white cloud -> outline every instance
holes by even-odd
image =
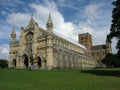
[[[52,14],[52,18],[54,26],[54,31],[60,35],[63,36],[65,36],[67,39],[72,40],[74,39],[76,41],[78,40],[78,36],[76,36],[80,33],[84,33],[88,32],[93,35],[93,40],[94,44],[104,44],[105,42],[106,36],[108,33],[109,29],[108,25],[107,27],[98,27],[97,29],[92,27],[92,25],[97,25],[95,24],[100,22],[95,19],[99,17],[98,16],[101,5],[102,6],[101,2],[100,4],[90,4],[85,7],[83,13],[86,17],[86,21],[82,21],[82,22],[80,21],[78,25],[73,24],[75,23],[69,22],[65,22],[64,19],[63,15],[59,12],[57,8],[56,3],[52,1],[53,2],[51,2],[47,0],[45,0],[45,5],[37,4],[34,3],[30,4],[30,7],[35,10],[33,14],[34,14],[34,19],[38,22],[40,27],[45,28],[46,26],[45,27],[48,18],[48,14],[50,13]],[[30,14],[22,13],[11,13],[13,14],[9,14],[7,20],[10,24],[17,26],[26,26],[30,19]]]
[[[96,13],[100,5],[98,4],[99,5],[94,4],[91,4],[87,5],[84,9],[86,10],[84,12],[87,17],[87,18],[94,19],[94,17],[95,17],[97,13]]]
[[[118,49],[116,49],[117,41],[116,37],[115,39],[114,37],[112,40],[112,51],[113,53],[117,53]]]
[[[83,11],[83,13],[87,19],[86,22],[87,23],[90,25],[96,25],[96,22],[95,21],[100,17],[101,13],[100,14],[101,9],[100,9],[103,5],[103,3],[91,3],[93,4],[89,3],[91,4],[86,5]],[[97,23],[99,23],[98,21]],[[101,18],[102,18],[102,17],[101,16]]]
[[[8,61],[9,53],[9,45],[7,44],[2,44],[0,47],[0,59],[7,59]]]
[[[30,19],[30,15],[29,14],[15,13],[11,13],[13,14],[9,14],[7,18],[7,22],[11,24],[12,25],[19,26],[19,27],[27,25],[27,24]]]

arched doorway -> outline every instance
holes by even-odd
[[[16,59],[13,60],[13,64],[16,68]]]
[[[23,55],[24,59],[24,64],[27,69],[29,65],[29,63],[28,56],[25,54]]]
[[[37,57],[38,62],[37,63],[40,69],[41,65],[41,58],[39,57]]]

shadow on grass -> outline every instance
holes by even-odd
[[[81,72],[83,73],[87,73],[94,74],[102,76],[111,76],[120,77],[120,71],[107,70],[83,70]]]

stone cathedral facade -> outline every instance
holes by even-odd
[[[15,28],[12,30],[11,35],[10,47],[9,58],[9,67],[21,68],[25,68],[32,67],[32,66],[36,69],[42,68],[43,69],[52,69],[56,68],[65,69],[77,69],[92,68],[96,67],[97,63],[97,61],[91,57],[87,55],[88,51],[85,47],[80,44],[67,40],[64,38],[54,33],[53,29],[53,25],[50,13],[48,19],[46,26],[46,30],[43,29],[39,27],[37,22],[33,19],[33,16],[31,16],[31,18],[26,28],[21,27],[19,41],[16,41],[16,35]]]

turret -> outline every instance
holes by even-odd
[[[48,34],[47,39],[47,58],[46,62],[47,60],[48,69],[52,69],[53,67],[53,35],[52,37],[53,29],[53,25],[50,13],[48,19],[48,20],[46,24],[46,26]]]
[[[24,32],[24,28],[22,27],[21,26],[20,37],[21,38]]]
[[[106,45],[107,53],[112,53],[111,44],[111,42],[106,41]]]
[[[53,33],[53,25],[51,15],[49,12],[48,22],[47,20],[46,26],[47,30],[49,33]]]
[[[13,27],[13,29],[11,33],[11,39],[10,43],[13,44],[16,40],[16,36],[15,27]]]

